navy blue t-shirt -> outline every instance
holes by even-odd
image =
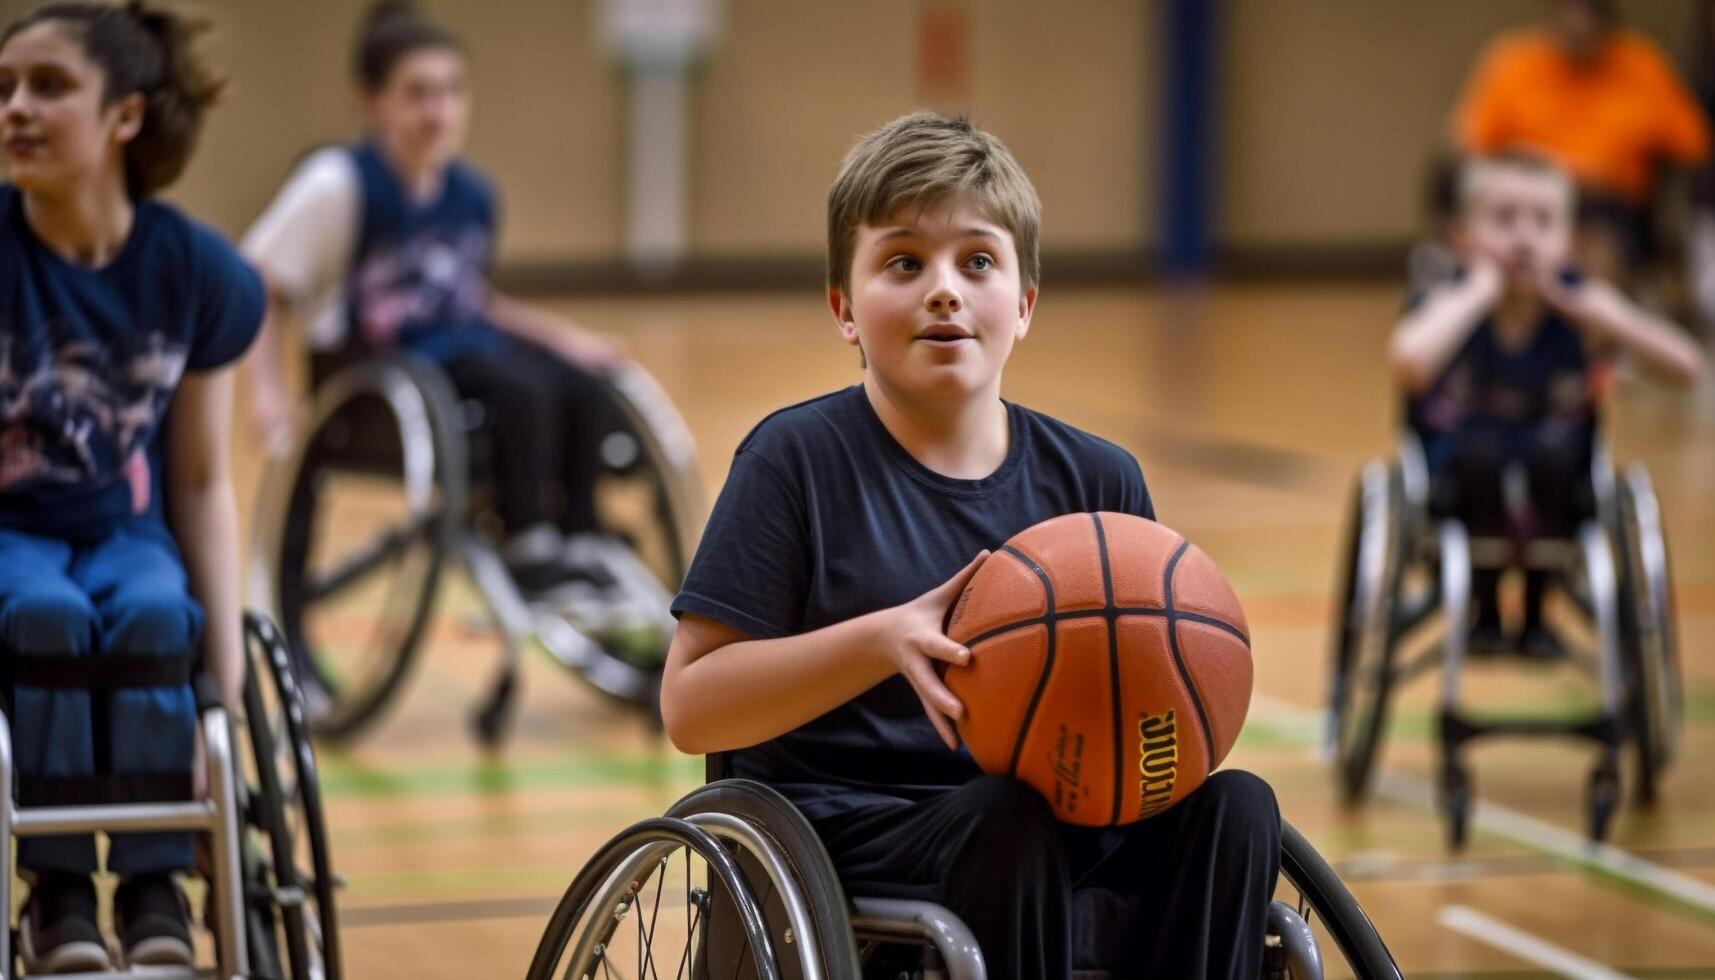
[[[1514,350],[1501,345],[1491,317],[1478,324],[1443,373],[1427,390],[1410,401],[1409,422],[1423,441],[1428,464],[1435,470],[1448,462],[1463,438],[1476,432],[1498,440],[1505,451],[1522,456],[1545,427],[1570,435],[1594,437],[1595,418],[1590,361],[1579,332],[1562,317],[1547,311],[1528,343]]]
[[[459,356],[497,352],[503,339],[487,319],[488,281],[496,223],[495,197],[484,179],[474,170],[457,162],[448,168],[438,195],[427,202],[414,202],[378,150],[371,143],[357,143],[350,148],[361,183],[362,218],[348,286],[347,309],[353,336],[371,350],[389,350],[401,346],[442,363]]]
[[[1046,519],[1072,512],[1112,510],[1154,519],[1154,512],[1139,465],[1127,451],[1044,415],[1007,402],[1010,442],[1007,458],[993,474],[975,481],[945,477],[918,463],[887,431],[859,385],[775,412],[741,442],[673,611],[701,615],[762,639],[805,633],[917,598],[950,578],[982,549],[996,549],[1013,535]],[[918,799],[963,784],[981,773],[966,752],[951,753],[941,742],[908,681],[896,675],[843,705],[785,735],[731,754],[733,775],[771,783],[815,820],[883,799]]]
[[[0,526],[71,540],[95,540],[138,514],[162,517],[163,420],[183,372],[212,370],[238,358],[255,338],[265,309],[262,280],[219,235],[159,201],[139,201],[127,240],[113,260],[96,269],[69,263],[41,244],[28,225],[21,192],[0,183]]]

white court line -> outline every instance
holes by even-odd
[[[1578,955],[1461,904],[1443,906],[1436,919],[1442,926],[1573,980],[1635,980],[1630,976]]]
[[[1487,800],[1475,798],[1471,814],[1473,827],[1596,872],[1609,875],[1656,894],[1666,896],[1715,917],[1715,886],[1668,869],[1615,846],[1591,841],[1586,837]],[[1255,694],[1252,704],[1270,719],[1294,733],[1304,735],[1313,752],[1323,724],[1323,714],[1265,695]],[[1393,770],[1383,769],[1375,779],[1376,793],[1436,813],[1436,789],[1428,781]]]

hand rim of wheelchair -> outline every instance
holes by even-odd
[[[1367,793],[1386,726],[1393,678],[1394,614],[1406,537],[1410,532],[1407,467],[1374,459],[1363,467],[1355,483],[1347,535],[1347,561],[1336,630],[1326,735],[1327,749],[1337,763],[1343,799],[1350,805],[1361,801]]]
[[[785,955],[795,951],[798,974],[808,980],[860,980],[862,973],[852,938],[850,909],[824,848],[803,816],[774,790],[748,780],[727,779],[697,788],[669,810],[669,816],[637,823],[608,844],[567,890],[537,950],[528,980],[547,980],[569,946],[573,946],[569,967],[576,969],[601,937],[574,930],[579,921],[607,923],[612,917],[597,900],[604,894],[616,901],[625,891],[624,876],[655,859],[650,828],[683,823],[718,837],[737,855],[734,867],[748,896],[764,914],[774,909],[773,927],[785,926],[791,939],[777,947]],[[1276,923],[1319,921],[1359,977],[1396,978],[1402,976],[1374,926],[1345,886],[1297,830],[1283,821],[1281,873],[1298,893],[1298,904],[1274,903],[1269,916]],[[936,945],[920,925],[870,922],[874,938]],[[951,980],[983,977],[979,950],[974,964],[957,953],[941,958]],[[756,903],[751,880],[742,873],[755,867],[766,881],[771,897]],[[1292,964],[1319,962],[1320,953],[1291,947],[1284,953]],[[867,907],[862,897],[851,901],[861,914],[888,906],[886,902]],[[753,810],[748,816],[738,816],[725,807],[736,801]],[[957,921],[951,913],[933,906],[946,920]],[[747,932],[750,950],[761,948]]]
[[[455,438],[449,383],[428,365],[411,355],[396,354],[360,361],[341,368],[316,388],[310,422],[304,426],[290,455],[264,479],[265,498],[257,525],[267,527],[255,567],[266,574],[260,585],[268,607],[277,613],[303,692],[313,732],[335,740],[349,737],[379,718],[407,677],[431,617],[440,576],[454,548],[468,496],[462,439]],[[352,405],[367,398],[381,399],[394,425],[403,457],[398,482],[403,484],[408,523],[388,531],[320,584],[297,582],[307,569],[319,468],[307,467],[311,451],[327,426]],[[380,670],[370,671],[362,688],[346,686],[332,677],[304,629],[303,618],[331,581],[343,587],[419,543],[427,547],[419,585],[411,591],[404,630],[387,643],[392,653]]]
[[[711,876],[733,900],[753,961],[761,980],[781,980],[762,912],[743,880],[733,856],[710,833],[685,820],[658,816],[639,822],[605,844],[585,864],[561,898],[533,958],[527,976],[533,980],[553,980],[559,971],[568,976],[594,976],[588,965],[618,925],[630,903],[623,896],[639,896],[651,866],[663,868],[671,852],[684,848],[688,859],[693,853],[707,864]],[[687,960],[698,923],[693,921],[687,936]],[[555,970],[565,958],[564,971]]]
[[[1633,687],[1631,709],[1637,730],[1640,771],[1639,794],[1646,803],[1654,799],[1657,779],[1677,756],[1682,733],[1684,697],[1668,542],[1650,475],[1640,462],[1628,465],[1617,484],[1616,545],[1631,599],[1622,610],[1629,679]]]
[[[246,887],[277,901],[264,917],[254,901],[248,917],[251,930],[270,934],[277,923],[286,939],[286,962],[291,966],[290,980],[338,980],[342,974],[335,895],[339,882],[333,873],[316,765],[307,718],[290,653],[276,626],[264,616],[251,612],[244,619],[247,668],[242,724],[237,731],[250,748],[257,784],[240,781],[247,800],[247,822],[258,828],[269,853],[246,857]],[[310,868],[299,867],[297,842],[306,846]],[[275,949],[273,976],[285,977]],[[297,810],[297,827],[291,826],[286,809]],[[263,677],[270,688],[272,701],[262,692]],[[305,915],[305,906],[313,902],[314,916]]]

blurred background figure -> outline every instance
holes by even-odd
[[[1544,25],[1505,35],[1492,44],[1479,62],[1454,118],[1457,148],[1470,155],[1528,147],[1545,153],[1573,174],[1580,188],[1579,259],[1593,274],[1620,281],[1651,253],[1653,215],[1662,167],[1692,168],[1703,164],[1710,152],[1709,124],[1670,60],[1653,40],[1621,24],[1613,0],[1550,0]]]

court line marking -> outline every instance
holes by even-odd
[[[1656,864],[1614,845],[1590,841],[1584,836],[1485,799],[1473,797],[1472,826],[1598,874],[1607,875],[1690,908],[1709,918],[1715,918],[1715,886]],[[1312,755],[1321,756],[1317,740],[1323,723],[1323,714],[1267,695],[1253,694],[1253,704],[1271,716],[1271,720],[1303,735]],[[1427,780],[1383,767],[1374,784],[1377,794],[1436,813],[1436,791]]]
[[[1438,911],[1437,922],[1443,927],[1574,980],[1636,980],[1630,976],[1578,955],[1529,933],[1463,905],[1446,905]]]

